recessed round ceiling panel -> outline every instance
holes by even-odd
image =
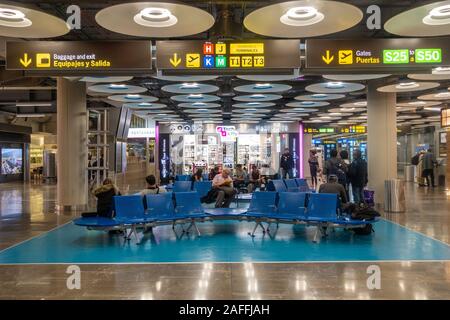
[[[257,82],[268,82],[287,81],[294,80],[299,77],[301,76],[299,75],[238,75],[237,78],[248,81]]]
[[[441,101],[450,100],[450,91],[442,91],[444,92],[440,92],[432,94],[423,95],[418,97],[419,100],[439,101]]]
[[[341,99],[345,97],[345,95],[341,94],[330,94],[318,93],[320,94],[304,95],[303,95],[295,97],[295,100],[304,101],[328,101]]]
[[[333,112],[340,113],[338,112],[345,113],[354,113],[366,111],[366,109],[364,108],[359,108],[353,107],[349,106],[351,107],[347,107],[333,108],[328,110],[329,112]]]
[[[67,34],[70,30],[68,24],[63,20],[59,18],[41,11],[25,6],[15,5],[12,2],[8,3],[0,3],[0,36],[16,38],[51,38],[61,36]]]
[[[235,87],[234,90],[238,92],[251,93],[275,93],[287,91],[291,89],[292,89],[292,87],[288,85],[283,84],[265,83],[258,83],[254,84],[246,85]]]
[[[233,97],[233,100],[237,101],[246,102],[250,102],[254,101],[259,102],[264,102],[278,100],[282,98],[282,96],[281,95],[269,94],[253,94],[251,95],[246,95]]]
[[[143,93],[147,91],[147,89],[142,87],[124,84],[104,84],[100,85],[97,85],[89,86],[87,90],[93,93],[114,94],[132,94]]]
[[[367,107],[367,101],[354,101],[356,102],[348,103],[346,103],[339,106],[342,108],[363,108]]]
[[[363,17],[362,11],[358,8],[352,5],[341,2],[317,0],[304,0],[300,1],[291,1],[279,3],[260,8],[247,15],[244,20],[244,26],[249,30],[257,34],[273,37],[286,38],[298,38],[311,37],[335,33],[348,29],[358,24]]]
[[[448,66],[442,66],[440,67],[435,68],[432,70],[432,74],[448,74],[446,75],[450,74],[450,67]]]
[[[290,112],[310,113],[319,111],[319,109],[309,108],[296,107],[292,107],[288,109],[283,109],[286,110],[290,110]]]
[[[405,102],[401,102],[397,103],[397,106],[400,107],[410,107],[415,108],[428,107],[432,107],[437,106],[441,104],[441,102],[433,101],[407,101]]]
[[[99,76],[95,76],[95,77],[90,76],[88,77],[82,77],[79,81],[83,82],[98,83],[109,83],[124,82],[129,81],[134,78],[133,77],[123,76],[124,77],[119,76],[115,77],[104,76],[104,77]]]
[[[190,109],[184,110],[185,113],[190,114],[220,114],[221,112],[221,110],[213,109],[205,109],[200,108],[196,109]]]
[[[177,106],[180,108],[193,109],[203,108],[204,109],[209,109],[220,108],[221,106],[220,104],[214,103],[196,102],[192,103],[181,103]]]
[[[317,93],[344,93],[353,92],[361,90],[362,90],[366,87],[364,85],[357,83],[353,83],[343,82],[337,81],[339,82],[333,82],[319,83],[307,86],[305,89],[307,91]]]
[[[218,101],[221,99],[218,97],[213,95],[199,94],[190,94],[188,95],[180,95],[172,96],[171,99],[178,102],[194,103],[195,102],[213,102]]]
[[[209,81],[214,80],[218,78],[218,76],[200,75],[190,75],[182,76],[184,75],[181,75],[177,76],[154,76],[153,78],[164,81],[183,82],[196,82]]]
[[[323,78],[333,81],[363,81],[377,79],[388,77],[391,75],[389,74],[360,74],[362,75],[356,74],[349,74],[345,75],[324,75]]]
[[[233,113],[248,113],[261,114],[265,114],[269,113],[274,110],[267,109],[255,108],[248,108],[242,109],[238,108],[238,109],[233,110]]]
[[[143,109],[147,110],[158,109],[162,109],[168,107],[164,104],[156,103],[145,102],[141,102],[143,103],[129,103],[122,105],[133,109]]]
[[[419,115],[399,115],[398,114],[397,119],[401,120],[414,119],[418,119],[422,117]]]
[[[377,89],[377,91],[381,92],[394,93],[409,92],[422,91],[431,89],[439,87],[440,85],[439,83],[431,82],[416,82],[413,81],[409,82],[403,82],[396,84],[384,86]]]
[[[146,112],[148,114],[157,114],[161,116],[162,115],[167,115],[172,114],[169,116],[172,116],[175,112],[172,110],[165,109],[163,110],[145,110],[145,111],[143,110],[142,112]]]
[[[219,87],[212,85],[192,82],[192,83],[173,84],[164,86],[161,89],[166,92],[178,94],[203,94],[215,92],[219,90]]]
[[[328,102],[309,101],[308,101],[297,101],[299,102],[295,102],[287,103],[286,106],[288,107],[299,108],[297,107],[304,108],[313,108],[324,107],[330,105],[330,103]]]
[[[205,11],[195,7],[181,4],[162,2],[139,2],[119,4],[104,8],[96,14],[95,18],[98,24],[104,28],[111,31],[132,36],[138,36],[150,38],[157,38],[180,37],[197,34],[207,30],[213,26],[215,20],[212,15]]]
[[[435,81],[450,80],[450,73],[447,74],[443,73],[441,74],[438,73],[434,74],[410,74],[409,73],[408,78],[415,80],[426,81]]]
[[[441,1],[422,6],[403,12],[393,17],[385,23],[384,28],[387,32],[400,36],[411,37],[439,36],[450,35],[450,1]]]
[[[138,94],[128,94],[124,95],[116,95],[108,96],[108,99],[113,101],[122,102],[131,102],[129,103],[136,102],[155,102],[159,99],[158,98],[151,96],[142,95]]]
[[[235,108],[266,108],[275,106],[275,104],[274,103],[266,102],[250,102],[246,103],[241,103],[233,104],[232,107]]]

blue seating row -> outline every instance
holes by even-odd
[[[137,195],[113,197],[116,215],[114,219],[100,218],[81,218],[74,220],[74,224],[92,229],[101,229],[105,230],[118,229],[124,230],[127,240],[134,233],[137,239],[137,228],[142,227],[146,228],[171,223],[174,230],[176,224],[181,224],[183,232],[188,232],[193,226],[200,235],[196,222],[202,222],[217,219],[235,219],[251,221],[255,221],[255,226],[250,235],[254,236],[256,230],[259,225],[265,234],[266,230],[262,223],[281,223],[313,225],[317,227],[314,242],[321,236],[325,236],[327,228],[343,227],[350,228],[362,227],[378,220],[354,220],[341,214],[339,201],[336,194],[297,193],[289,192],[254,192],[248,209],[204,209],[200,202],[200,196],[198,192],[180,192],[176,193],[146,194],[147,210],[144,209],[142,197]],[[189,223],[188,229],[184,229],[184,225]]]
[[[268,184],[268,190],[270,191],[283,192],[311,192],[311,191],[306,180],[307,179],[303,179],[298,178],[294,179],[274,180],[270,180]]]
[[[210,181],[197,181],[193,183],[193,182],[189,180],[190,181],[175,181],[172,188],[172,191],[176,193],[182,192],[186,192],[195,191],[199,193],[200,197],[200,198],[204,196],[211,190],[212,186],[212,182]]]

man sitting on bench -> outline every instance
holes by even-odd
[[[235,191],[233,185],[233,181],[230,175],[230,169],[226,168],[220,173],[215,176],[212,183],[213,189],[217,190],[217,195],[215,207],[218,208],[228,208],[234,197]]]
[[[337,176],[332,174],[328,176],[328,182],[321,185],[320,184],[319,193],[323,193],[336,194],[340,197],[341,203],[342,204],[346,204],[348,201],[345,189],[342,185],[338,183],[338,178]]]

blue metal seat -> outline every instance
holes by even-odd
[[[175,181],[173,187],[172,191],[175,193],[182,192],[190,192],[192,189],[192,181],[188,180],[190,181]]]
[[[280,192],[279,195],[279,199],[277,209],[277,211],[269,215],[269,219],[282,220],[288,220],[293,221],[306,220],[305,211],[305,205],[306,201],[307,193],[300,193],[284,192]]]
[[[176,175],[176,176],[175,180],[178,181],[189,181],[191,180],[191,176],[189,175]]]
[[[300,178],[295,178],[294,180],[298,188],[299,187],[305,187],[309,188],[308,184],[306,179]]]
[[[208,193],[212,188],[212,182],[210,181],[195,181],[193,185],[193,190],[197,192],[198,193],[200,198],[201,198],[207,195]]]
[[[211,216],[205,213],[200,201],[200,195],[196,192],[179,192],[175,194],[175,201],[176,205],[175,209],[176,215],[180,215],[184,218],[190,219],[190,224],[186,230],[186,232],[189,232],[190,228],[193,227],[196,229],[198,235],[200,236],[200,232],[194,221],[199,219],[203,221],[203,220]]]
[[[268,184],[268,189],[269,191],[282,192],[287,192],[288,190],[283,180],[270,180]]]
[[[146,217],[147,221],[156,222],[161,222],[174,221],[184,218],[180,215],[176,215],[172,197],[172,193],[163,193],[159,194],[146,194],[147,212]]]
[[[209,174],[207,173],[203,173],[202,175],[203,181],[208,181],[209,179]]]
[[[307,220],[313,222],[333,222],[337,221],[338,217],[337,215],[338,211],[338,194],[333,194],[317,193],[315,194],[310,194],[308,201],[307,214]]]
[[[141,195],[129,195],[127,196],[114,196],[113,201],[116,215],[115,216],[115,220],[121,225],[125,226],[125,229],[128,225],[131,230],[129,234],[126,234],[126,238],[130,239],[131,234],[135,234],[137,240],[137,233],[136,229],[137,225],[144,224],[147,222],[145,215],[145,211],[143,201]]]
[[[286,186],[287,190],[287,191],[294,192],[299,192],[299,187],[297,185],[296,181],[293,179],[285,179],[284,182]]]
[[[108,218],[104,217],[82,217],[74,220],[73,223],[78,226],[81,226],[89,228],[98,229],[108,229],[116,227],[120,225],[115,219]]]
[[[263,233],[267,232],[262,224],[263,220],[275,212],[276,208],[277,192],[266,191],[268,192],[254,192],[251,199],[250,204],[245,216],[255,219],[255,226],[253,230],[249,235],[253,237],[256,230],[259,226],[263,229]]]

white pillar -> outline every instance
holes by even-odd
[[[304,178],[309,180],[311,177],[309,162],[308,161],[310,156],[310,152],[313,146],[312,143],[313,134],[304,134],[303,137],[303,164]]]
[[[386,93],[378,92],[377,88],[385,84],[380,81],[374,81],[369,83],[367,96],[368,104],[368,137],[367,141],[368,149],[368,172],[369,188],[375,191],[375,203],[380,204],[384,203],[384,186],[385,180],[397,179],[397,138],[396,115],[396,93]]]
[[[84,82],[74,81],[70,81],[62,77],[58,77],[57,82],[57,142],[58,146],[57,161],[57,203],[60,210],[82,209],[86,207],[88,198],[87,171],[87,120],[86,97],[86,86]]]

